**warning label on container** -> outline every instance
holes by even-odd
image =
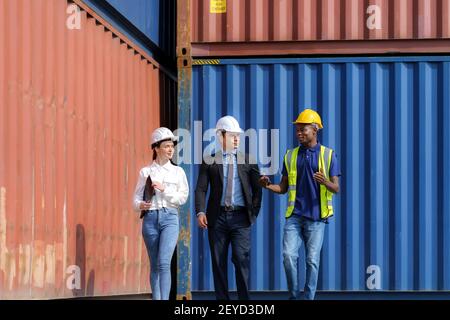
[[[210,13],[226,13],[226,0],[210,0]]]

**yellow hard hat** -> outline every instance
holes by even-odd
[[[321,118],[317,112],[313,110],[309,109],[305,109],[305,110],[301,112],[295,122],[292,123],[297,124],[301,124],[299,123],[306,124],[310,124],[314,123],[318,125],[319,129],[323,129]]]

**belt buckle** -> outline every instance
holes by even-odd
[[[230,205],[232,206],[227,206],[223,207],[225,208],[225,211],[234,211],[234,206]]]

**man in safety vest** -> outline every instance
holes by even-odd
[[[325,225],[333,214],[332,196],[339,192],[339,182],[340,170],[335,152],[331,149],[320,144],[317,138],[318,130],[323,128],[322,122],[318,113],[307,108],[300,114],[295,122],[296,128],[296,133],[300,146],[287,151],[283,163],[282,178],[280,184],[272,184],[267,176],[261,177],[259,181],[261,186],[275,193],[282,194],[288,193],[288,206],[286,212],[286,222],[284,227],[283,246],[283,261],[287,279],[290,299],[299,299],[299,291],[297,267],[298,254],[302,241],[305,245],[306,265],[306,279],[304,291],[304,299],[313,300],[316,292],[321,251],[323,240]]]

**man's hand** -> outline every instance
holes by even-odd
[[[154,182],[152,185],[153,188],[154,186],[154,188],[159,190],[160,192],[164,192],[165,188],[162,184],[158,182]]]
[[[314,176],[314,180],[320,184],[325,185],[328,181],[328,180],[325,176],[323,169],[322,167],[320,172],[318,172],[314,173],[313,178]]]
[[[204,228],[202,229],[206,229],[208,224],[207,222],[207,218],[205,214],[199,214],[197,218],[197,220],[199,227]]]
[[[271,184],[270,178],[266,176],[262,176],[259,180],[258,182],[261,187],[266,188],[267,188],[267,186]]]

